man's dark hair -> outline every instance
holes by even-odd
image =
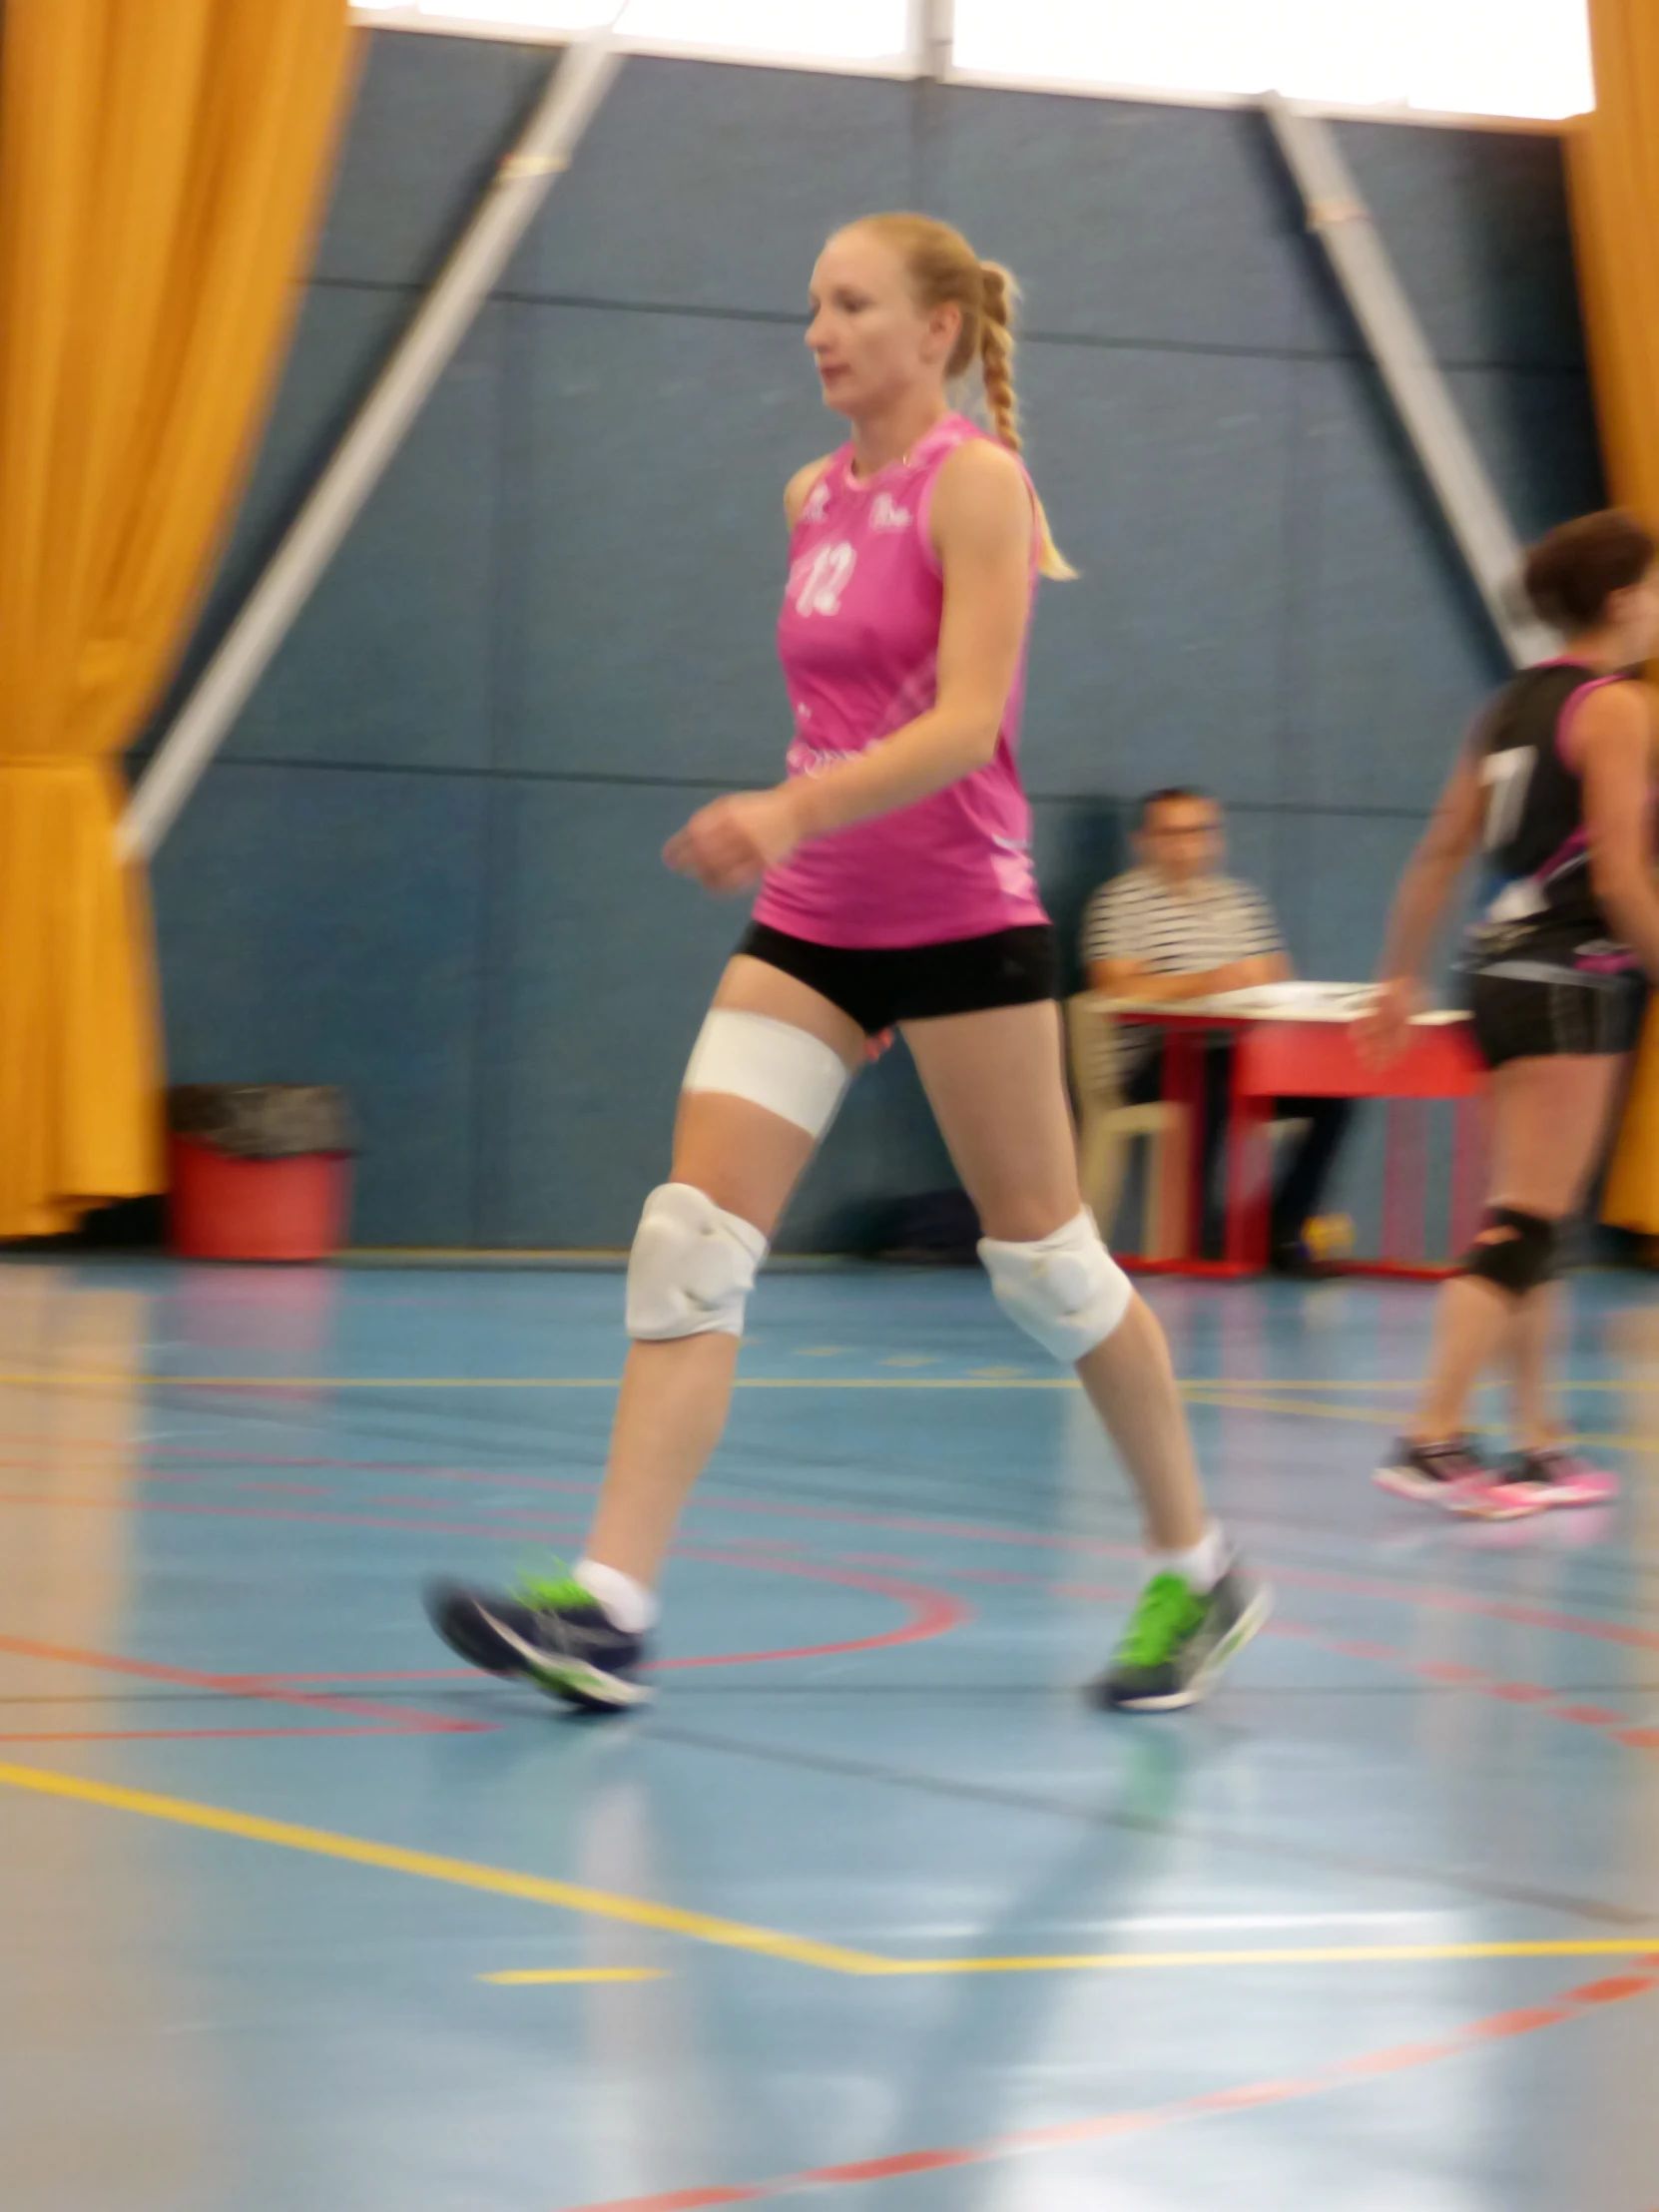
[[[1144,796],[1140,802],[1137,826],[1144,829],[1148,824],[1152,811],[1161,805],[1184,802],[1200,802],[1213,805],[1213,795],[1196,786],[1177,785],[1157,789]]]

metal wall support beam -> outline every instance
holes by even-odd
[[[948,81],[954,64],[954,0],[911,0],[911,26],[910,47],[918,75],[940,83]]]
[[[1515,666],[1522,666],[1553,653],[1559,644],[1553,633],[1513,604],[1510,595],[1523,550],[1472,441],[1342,154],[1331,124],[1275,93],[1264,101],[1268,122],[1304,199],[1310,227],[1321,240],[1457,545]]]
[[[124,857],[147,859],[157,850],[471,325],[533,217],[566,167],[621,64],[609,26],[568,46],[526,131],[499,167],[474,217],[343,439],[156,754],[126,811],[119,834]]]

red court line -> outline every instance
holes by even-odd
[[[391,1491],[371,1493],[360,1501],[366,1505],[381,1507],[412,1507],[426,1510],[433,1502],[430,1492]],[[493,1502],[468,1498],[464,1503],[469,1511],[515,1517],[523,1514],[525,1507],[521,1502]],[[538,1525],[562,1532],[585,1532],[586,1522],[573,1517],[555,1520],[538,1515]],[[327,1496],[333,1494],[319,1489],[318,1495]],[[245,1484],[238,1487],[252,1489],[258,1486]]]
[[[493,1537],[514,1532],[512,1527],[391,1518],[381,1515],[299,1508],[140,1498],[121,1495],[91,1496],[55,1493],[27,1495],[0,1492],[0,1505],[43,1507],[269,1521],[446,1535]],[[565,1524],[524,1516],[518,1527],[532,1536],[559,1532]]]
[[[477,1680],[477,1669],[460,1667],[405,1670],[293,1672],[268,1673],[258,1678],[267,1685],[342,1682],[362,1683],[377,1682],[406,1682],[428,1680]]]
[[[767,1652],[725,1652],[695,1659],[656,1661],[661,1670],[739,1666],[882,1650],[942,1635],[971,1617],[959,1600],[923,1586],[901,1586],[812,1566],[809,1561],[786,1561],[692,1546],[677,1546],[677,1556],[767,1573],[789,1573],[877,1591],[913,1608],[909,1622],[880,1635]],[[1595,1639],[1659,1648],[1659,1635],[1602,1621],[1593,1621],[1443,1590],[1406,1590],[1355,1577],[1273,1566],[1276,1579],[1346,1595],[1370,1595],[1402,1604],[1424,1604],[1548,1628]],[[276,1519],[353,1528],[394,1528],[432,1535],[499,1535],[512,1529],[445,1522],[414,1522],[366,1513],[319,1513],[308,1508],[274,1508],[270,1506],[232,1506],[156,1497],[55,1497],[24,1499],[0,1496],[3,1504],[44,1504],[140,1513],[178,1513],[228,1519]],[[1115,1557],[1140,1557],[1133,1546],[1049,1535],[1032,1530],[978,1530],[975,1539],[996,1539],[1030,1548]],[[1659,1750],[1659,1730],[1632,1728],[1627,1714],[1608,1714],[1608,1721],[1588,1721],[1588,1708],[1574,1708],[1563,1700],[1554,1707],[1555,1717],[1607,1728],[1629,1750]],[[1497,1681],[1496,1677],[1468,1669],[1468,1686],[1512,1703],[1547,1703],[1555,1698],[1554,1690]],[[1332,1643],[1331,1650],[1348,1650],[1349,1657],[1372,1657],[1426,1673],[1423,1663],[1381,1643]],[[408,1712],[406,1725],[413,1730],[477,1730],[488,1724]],[[1040,1581],[1040,1577],[1022,1577],[1005,1568],[931,1568],[931,1572],[986,1581]],[[833,1508],[811,1507],[800,1511],[855,1524],[905,1525],[905,1515],[848,1515]],[[259,1677],[199,1677],[208,1686],[258,1695]],[[915,1534],[964,1535],[974,1525],[914,1522]],[[1122,1593],[1055,1583],[1055,1596],[1122,1598]],[[532,1535],[546,1534],[546,1524],[526,1518],[522,1527]],[[1281,1620],[1280,1635],[1297,1635],[1297,1626]],[[857,1552],[852,1558],[870,1562],[885,1555]],[[331,1710],[350,1710],[326,1696],[323,1700]],[[387,1719],[386,1713],[365,1707],[373,1719]],[[287,1703],[308,1703],[303,1697],[287,1697]],[[892,1561],[911,1569],[918,1561]],[[1448,1679],[1442,1662],[1436,1679]],[[784,1512],[796,1509],[775,1501]]]
[[[695,1493],[691,1509],[865,1526],[1021,1548],[1079,1552],[1122,1560],[1138,1560],[1144,1555],[1138,1546],[983,1523],[945,1520],[938,1517],[809,1504],[794,1500],[737,1498],[715,1491]],[[1659,1650],[1659,1632],[1536,1608],[1444,1587],[1415,1587],[1275,1562],[1272,1572],[1279,1582],[1382,1600],[1465,1612],[1649,1650]],[[560,1478],[455,1466],[434,1467],[409,1464],[389,1470],[444,1479],[583,1495],[593,1495],[594,1484]],[[387,1462],[338,1459],[213,1454],[228,1463],[320,1467],[344,1471],[389,1471]]]
[[[1604,1708],[1583,1706],[1568,1702],[1571,1693],[1561,1693],[1541,1684],[1499,1678],[1483,1670],[1460,1664],[1419,1660],[1407,1651],[1395,1647],[1333,1637],[1324,1631],[1285,1619],[1268,1623],[1268,1633],[1314,1641],[1341,1655],[1392,1665],[1421,1678],[1469,1690],[1505,1703],[1536,1706],[1554,1720],[1610,1734],[1613,1740],[1633,1749],[1659,1749],[1659,1731],[1645,1731],[1631,1727],[1628,1716]]]
[[[863,1653],[897,1647],[941,1636],[973,1618],[965,1601],[926,1585],[846,1571],[842,1567],[676,1545],[674,1556],[761,1573],[790,1575],[887,1596],[905,1607],[909,1617],[893,1629],[864,1637],[772,1651],[725,1653],[651,1663],[662,1670],[725,1667]],[[237,1519],[264,1519],[490,1538],[503,1533],[499,1528],[292,1509],[134,1498],[75,1498],[21,1499],[0,1495],[0,1503]],[[265,1696],[292,1704],[312,1704],[374,1718],[394,1717],[384,1708],[351,1705],[328,1694],[286,1693],[273,1686],[295,1677],[247,1675],[212,1676],[36,1646],[0,1636],[0,1649],[60,1659],[197,1684],[251,1697]],[[494,1724],[409,1712],[410,1730],[476,1732]]]
[[[733,1566],[747,1571],[786,1575],[864,1591],[895,1599],[906,1607],[910,1617],[893,1630],[864,1637],[765,1652],[692,1657],[651,1662],[654,1671],[674,1671],[864,1653],[925,1641],[948,1633],[973,1619],[971,1608],[961,1599],[923,1584],[896,1580],[889,1576],[847,1572],[844,1567],[728,1552],[676,1544],[672,1556],[699,1562]]]
[[[1270,1573],[1281,1584],[1497,1619],[1635,1648],[1659,1650],[1659,1633],[1436,1587],[1416,1588],[1274,1563]],[[366,1514],[124,1497],[20,1497],[0,1492],[0,1503],[217,1517],[287,1520],[304,1523],[474,1537],[522,1534],[535,1539],[565,1525],[527,1515],[515,1525],[510,1519],[487,1526]],[[795,1505],[789,1501],[699,1499],[694,1504],[716,1504],[727,1510],[782,1514],[997,1544],[1003,1547],[1138,1560],[1144,1554],[1135,1546],[988,1525]],[[722,1563],[758,1568],[783,1563],[707,1553]],[[748,1655],[731,1655],[717,1663],[742,1664]],[[525,1484],[560,1487],[572,1485],[538,1485],[538,1478],[522,1477]]]
[[[672,1556],[755,1571],[788,1574],[896,1599],[910,1610],[910,1618],[893,1629],[864,1637],[766,1651],[704,1655],[649,1661],[646,1671],[682,1671],[847,1655],[892,1648],[937,1637],[965,1624],[973,1617],[970,1607],[948,1593],[890,1577],[855,1574],[828,1565],[763,1558],[676,1545]],[[469,1669],[403,1670],[370,1674],[345,1672],[310,1675],[284,1674],[260,1678],[268,1682],[350,1682],[470,1678],[475,1672]]]
[[[1143,1556],[1137,1546],[984,1523],[949,1521],[935,1517],[812,1505],[793,1500],[740,1498],[700,1490],[691,1503],[697,1509],[876,1527],[1018,1548],[1041,1548],[1129,1560]],[[1412,1588],[1372,1579],[1276,1563],[1272,1570],[1278,1581],[1350,1595],[1465,1612],[1649,1650],[1659,1650],[1659,1633],[1433,1586]],[[203,1457],[226,1465],[260,1465],[402,1473],[568,1494],[593,1495],[594,1484],[555,1477],[476,1468],[297,1455],[270,1455],[216,1452],[207,1447],[178,1447],[165,1458]],[[140,1471],[163,1481],[170,1478],[152,1459]],[[34,1461],[0,1461],[0,1465],[34,1466]]]
[[[1659,1650],[1659,1633],[1608,1621],[1546,1610],[1439,1586],[1408,1586],[1271,1561],[1265,1569],[1276,1583],[1394,1603],[1466,1613],[1644,1649]],[[1146,1557],[1142,1548],[1098,1539],[1003,1527],[868,1513],[846,1513],[837,1509],[800,1508],[817,1516],[914,1533],[996,1544],[1009,1549],[1033,1549],[1140,1562]],[[759,1511],[797,1511],[796,1507],[763,1501],[752,1509]],[[694,1495],[693,1506],[712,1501]]]
[[[1282,1584],[1503,1620],[1630,1647],[1659,1650],[1659,1633],[1434,1587],[1416,1588],[1274,1563],[1270,1573]],[[423,1519],[419,1521],[377,1515],[156,1499],[63,1497],[23,1498],[0,1492],[0,1504],[32,1504],[217,1517],[268,1519],[472,1537],[525,1535],[537,1539],[565,1524],[528,1516],[515,1526],[509,1519],[487,1526]],[[790,1501],[703,1499],[692,1502],[729,1510],[780,1514],[998,1544],[1004,1547],[1137,1560],[1144,1556],[1139,1547],[988,1525],[797,1505]],[[508,1479],[530,1486],[565,1488],[586,1486],[541,1483],[538,1477],[479,1477],[475,1479]],[[760,1567],[764,1562],[726,1555],[721,1563]],[[717,1663],[745,1664],[745,1655],[731,1655]],[[929,1571],[951,1572],[929,1564]]]
[[[366,1723],[334,1728],[296,1726],[268,1728],[214,1728],[0,1733],[0,1743],[68,1743],[215,1740],[262,1740],[268,1738],[289,1738],[324,1739],[334,1737],[403,1736],[412,1731],[392,1723]],[[493,1724],[479,1724],[482,1730],[489,1731]]]
[[[1659,1650],[1659,1633],[1592,1618],[1570,1615],[1438,1586],[1405,1586],[1366,1577],[1345,1575],[1273,1561],[1266,1570],[1276,1583],[1411,1606],[1469,1614],[1649,1650]],[[1138,1547],[989,1526],[955,1523],[951,1524],[918,1524],[917,1532],[957,1536],[966,1540],[1138,1561],[1145,1556]]]
[[[1262,1631],[1267,1637],[1314,1642],[1339,1655],[1394,1666],[1430,1682],[1462,1688],[1507,1703],[1538,1706],[1556,1720],[1601,1730],[1628,1749],[1659,1750],[1659,1730],[1633,1726],[1629,1716],[1607,1708],[1570,1703],[1570,1693],[1560,1693],[1544,1685],[1506,1679],[1461,1662],[1421,1660],[1405,1649],[1371,1640],[1347,1639],[1276,1613]],[[1132,1598],[1133,1592],[1101,1585],[1063,1583],[1012,1570],[980,1568],[935,1568],[936,1572],[981,1583],[1032,1588],[1049,1595],[1088,1602],[1120,1603]],[[902,1556],[881,1553],[857,1553],[842,1555],[858,1564],[905,1568],[916,1564]]]
[[[1305,2075],[1265,2080],[1179,2099],[1165,2104],[999,2135],[975,2145],[933,2148],[806,2170],[756,2183],[699,2188],[565,2208],[567,2212],[713,2212],[719,2208],[1001,2161],[1161,2130],[1184,2122],[1328,2094],[1366,2081],[1407,2071],[1586,2016],[1601,2007],[1649,1994],[1659,1986],[1659,1957],[1641,1958],[1637,1970],[1579,1985],[1540,2005],[1491,2014],[1429,2041],[1382,2049],[1317,2067]]]
[[[1312,1569],[1287,1568],[1276,1564],[1272,1571],[1278,1581],[1341,1595],[1355,1595],[1417,1605],[1430,1609],[1472,1614],[1645,1650],[1659,1651],[1659,1632],[1549,1610],[1433,1586],[1410,1590],[1361,1577],[1348,1577]]]
[[[0,1652],[200,1689],[235,1697],[305,1708],[390,1725],[398,1733],[475,1733],[489,1731],[494,1724],[361,1701],[328,1693],[284,1689],[275,1680],[256,1675],[216,1674],[123,1656],[0,1635]]]

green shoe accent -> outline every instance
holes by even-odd
[[[518,1601],[538,1611],[555,1612],[573,1610],[599,1609],[598,1600],[576,1579],[567,1573],[557,1576],[522,1575],[515,1585],[512,1593]]]
[[[1153,1577],[1142,1591],[1133,1620],[1110,1670],[1090,1691],[1095,1701],[1115,1711],[1167,1712],[1191,1705],[1204,1695],[1234,1655],[1259,1632],[1273,1608],[1268,1587],[1247,1577],[1234,1563],[1207,1594],[1194,1592],[1179,1575],[1167,1572]]]
[[[1116,1666],[1140,1671],[1161,1668],[1169,1663],[1202,1624],[1209,1609],[1209,1600],[1196,1594],[1179,1574],[1165,1571],[1151,1578],[1145,1585],[1117,1655]]]

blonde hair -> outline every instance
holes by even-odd
[[[994,263],[981,263],[966,239],[957,230],[935,219],[911,213],[886,213],[865,218],[848,228],[869,232],[891,247],[902,260],[916,299],[924,309],[952,303],[960,309],[960,329],[946,364],[947,379],[961,378],[978,362],[991,426],[998,441],[1017,455],[1022,451],[1018,405],[1011,374],[1013,350],[1012,309],[1019,292],[1011,272]],[[1056,547],[1042,502],[1034,494],[1041,575],[1068,581],[1078,575]]]

